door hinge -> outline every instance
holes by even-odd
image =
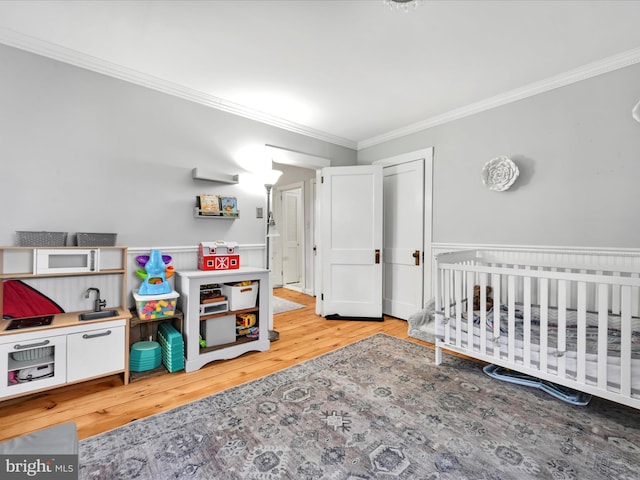
[[[321,183],[324,183],[324,176],[321,176]]]
[[[320,296],[321,301],[325,300],[324,299],[324,295],[323,292]]]

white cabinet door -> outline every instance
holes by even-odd
[[[382,270],[381,257],[383,238],[382,198],[383,190],[383,171],[381,166],[372,165],[368,166],[334,167],[322,169],[321,183],[319,189],[321,202],[319,227],[319,260],[321,267],[321,301],[316,304],[321,305],[319,314],[378,318],[382,317]]]
[[[107,327],[97,327],[93,329],[67,335],[67,381],[72,382],[104,375],[121,371],[125,369],[125,326],[111,326]]]
[[[0,398],[17,395],[66,383],[66,335],[59,336],[35,336],[24,338],[0,345],[0,372],[4,372],[3,378],[0,382]]]

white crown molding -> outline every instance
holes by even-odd
[[[165,80],[107,61],[52,43],[41,40],[0,26],[0,43],[92,71],[132,83],[190,101],[289,131],[352,149],[356,149],[356,142],[302,125],[259,111]]]
[[[536,95],[629,66],[640,63],[640,47],[571,70],[563,73],[489,98],[430,118],[387,133],[358,142],[357,150],[359,150],[443,124]]]

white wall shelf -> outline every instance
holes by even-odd
[[[208,171],[204,169],[196,167],[192,169],[192,175],[193,179],[220,183],[227,184],[239,184],[239,175],[231,175],[223,174],[216,172],[212,171]]]
[[[198,218],[215,219],[219,219],[234,220],[238,218],[240,213],[239,211],[237,215],[230,216],[232,215],[216,215],[206,214],[202,212],[207,212],[209,211],[198,209],[200,208],[195,207],[194,212],[194,217]]]

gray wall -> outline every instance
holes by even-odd
[[[254,121],[0,44],[0,164],[2,183],[0,190],[0,245],[14,245],[16,230],[39,230],[77,232],[118,232],[118,244],[143,247],[150,246],[195,245],[199,242],[222,239],[251,244],[264,244],[264,219],[256,219],[256,206],[266,206],[266,193],[263,187],[248,190],[241,185],[228,185],[192,180],[190,171],[197,166],[229,175],[242,172],[234,159],[243,148],[270,144],[330,159],[333,165],[356,164],[356,151]],[[237,195],[241,217],[236,220],[193,219],[195,196],[201,193]]]
[[[358,151],[358,163],[366,164],[375,160],[434,146],[433,225],[433,241],[437,243],[457,243],[640,248],[640,125],[631,118],[631,110],[640,98],[640,65],[634,65],[503,106]],[[508,155],[519,165],[520,177],[511,189],[505,192],[491,192],[481,183],[481,171],[485,162],[499,155]]]

